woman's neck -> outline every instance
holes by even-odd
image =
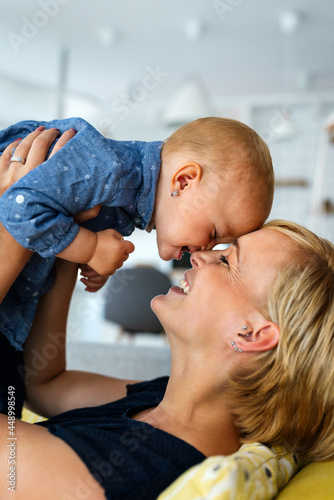
[[[238,450],[240,446],[239,434],[233,422],[233,418],[225,403],[224,397],[220,391],[210,393],[201,380],[196,386],[193,378],[190,380],[183,376],[181,380],[171,375],[163,400],[157,407],[146,409],[133,416],[134,420],[140,420],[171,434],[189,443],[206,456],[231,454]]]

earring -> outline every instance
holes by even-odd
[[[174,190],[171,194],[171,197],[174,197],[178,195],[179,194],[177,190],[175,192]]]
[[[234,341],[231,341],[231,344],[235,350],[239,352],[243,352],[243,350],[237,347]]]
[[[240,334],[241,335],[246,337],[250,337],[251,333],[252,332],[248,332],[246,335]],[[247,330],[248,327],[245,325],[241,327],[243,331]]]

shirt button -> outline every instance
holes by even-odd
[[[22,195],[18,195],[15,200],[18,204],[22,204],[24,201],[24,196]]]
[[[136,224],[140,224],[141,220],[138,218],[134,218],[135,225]]]

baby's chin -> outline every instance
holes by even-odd
[[[159,247],[159,255],[161,259],[165,261],[169,261],[173,259],[178,259],[178,250],[164,247]]]

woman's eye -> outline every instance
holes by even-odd
[[[227,257],[221,254],[220,256],[220,260],[226,265],[229,266],[229,261],[228,263]]]

